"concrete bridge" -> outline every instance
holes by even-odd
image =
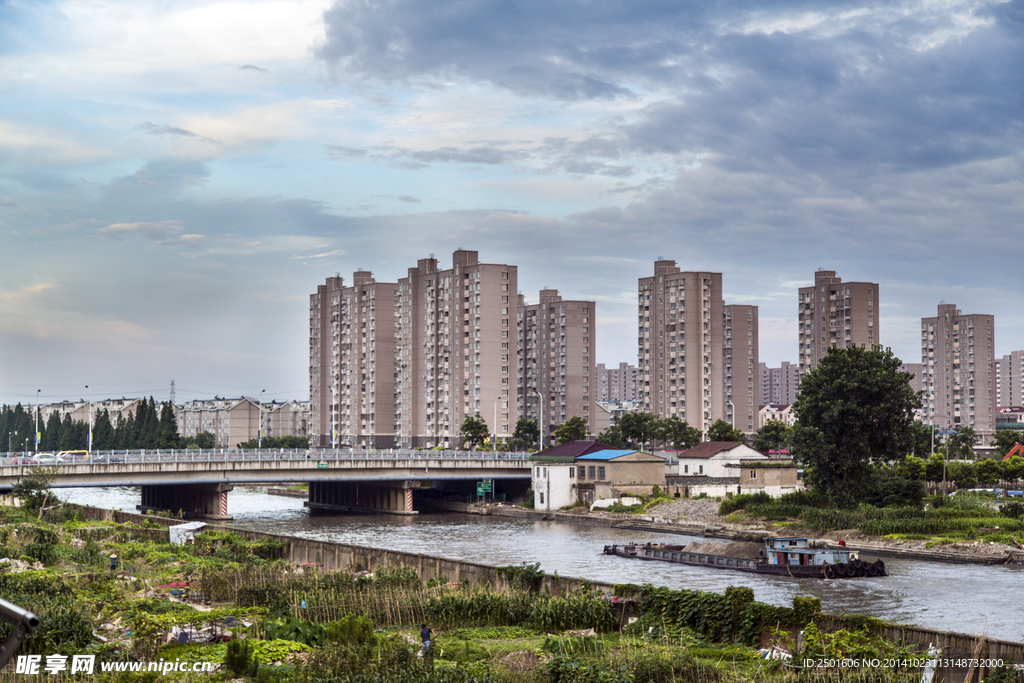
[[[507,485],[530,481],[529,453],[521,452],[414,451],[384,450],[343,450],[304,451],[112,451],[78,455],[42,454],[32,457],[10,455],[0,458],[0,490],[9,490],[25,476],[44,470],[52,475],[52,488],[119,486],[141,486],[142,494],[140,509],[180,511],[191,517],[227,519],[227,494],[235,484],[269,484],[283,482],[309,482],[309,508],[319,511],[361,511],[414,514],[414,494],[424,489],[441,488],[470,491],[477,481],[490,480]]]

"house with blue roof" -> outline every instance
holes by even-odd
[[[665,486],[666,470],[666,458],[637,450],[604,449],[582,454],[575,458],[577,479],[576,488],[579,501],[590,505],[597,500],[616,498],[633,494],[650,494],[656,485],[663,490]]]

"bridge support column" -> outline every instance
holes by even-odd
[[[176,484],[172,485],[142,485],[142,503],[136,509],[143,510],[168,511],[174,513],[182,511],[185,517],[220,520],[229,520],[233,518],[227,514],[227,493],[234,488],[229,484]]]
[[[332,512],[351,511],[411,515],[419,514],[413,507],[413,490],[419,488],[419,483],[414,481],[372,483],[337,481],[311,481],[309,485],[309,500],[304,504],[313,511]]]

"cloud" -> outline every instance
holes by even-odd
[[[13,208],[18,206],[16,201],[10,197],[4,196],[0,196],[0,207],[9,208]]]
[[[421,203],[422,200],[416,197],[409,195],[401,195],[397,197],[400,201],[410,203]]]
[[[130,236],[140,236],[158,243],[161,243],[171,238],[175,238],[183,229],[183,223],[178,220],[166,220],[164,221],[149,222],[117,223],[108,225],[95,231],[97,235],[117,240],[122,240]]]
[[[147,122],[138,125],[137,128],[153,135],[195,139],[215,143],[216,141],[188,130],[182,128],[164,125],[159,125]]]
[[[260,72],[268,72],[268,69],[249,64],[246,64],[239,67],[240,70],[252,70]]]

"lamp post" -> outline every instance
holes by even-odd
[[[89,428],[87,450],[91,457],[91,453],[93,440],[93,412],[92,391],[89,385],[85,385],[85,388],[89,389],[90,393],[89,406]]]
[[[494,406],[492,436],[492,451],[496,451],[496,443],[497,421],[497,410],[499,401],[501,397],[497,397],[494,402]]]
[[[332,449],[336,450],[337,446],[336,436],[337,438],[336,407],[336,395],[333,383],[330,388],[332,398],[331,411],[331,445]]]
[[[259,407],[259,414],[258,437],[258,450],[261,449],[263,425],[262,418],[262,395],[265,393],[265,389],[260,392],[258,401]]]
[[[35,411],[35,452],[39,452],[39,443],[40,439],[38,423],[39,417],[39,398],[41,389],[37,391]]]
[[[543,395],[538,389],[534,390],[538,397],[539,401],[539,438],[538,436],[540,450],[544,450],[545,445],[544,440],[544,399]]]
[[[735,431],[735,407],[732,401],[727,399],[726,403],[730,406],[730,420],[731,426]]]

